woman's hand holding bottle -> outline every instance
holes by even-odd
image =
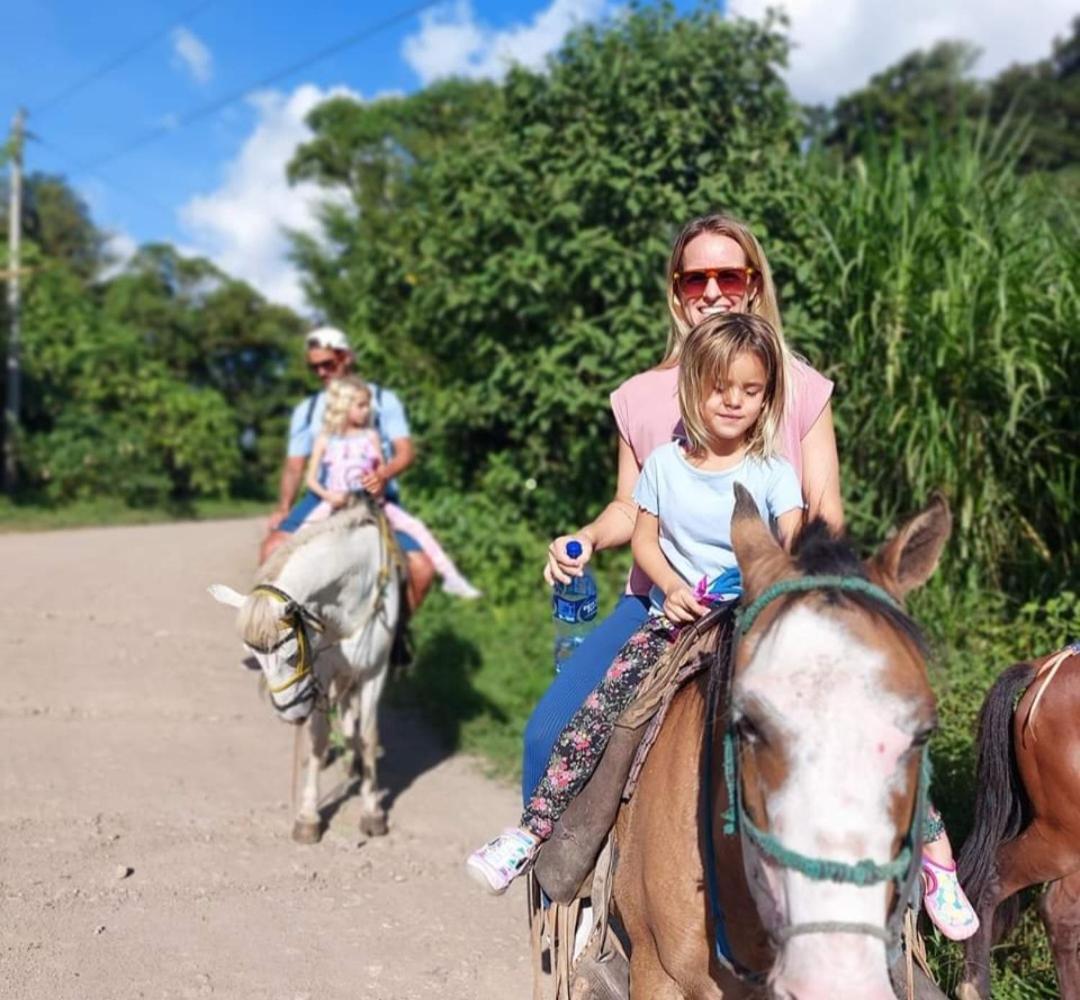
[[[572,578],[582,576],[594,550],[593,542],[586,533],[580,532],[576,534],[560,536],[553,540],[549,546],[546,565],[542,574],[550,586],[556,583],[569,584]],[[572,557],[567,553],[567,544],[572,541],[578,542],[581,550],[579,555]]]

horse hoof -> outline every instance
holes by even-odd
[[[363,834],[370,837],[386,836],[388,829],[387,816],[383,813],[369,815],[363,815],[360,820],[360,829]]]
[[[296,843],[308,845],[312,844],[316,844],[321,840],[322,832],[321,827],[319,822],[312,822],[296,820],[293,827],[292,834],[292,838]]]

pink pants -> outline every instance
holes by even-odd
[[[391,502],[384,502],[383,510],[392,528],[412,536],[432,562],[443,581],[444,589],[459,596],[479,596],[474,587],[460,571],[432,533],[422,521]],[[326,519],[334,510],[325,499],[309,514],[304,523],[313,523]]]

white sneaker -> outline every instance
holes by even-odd
[[[463,576],[451,577],[444,578],[442,588],[444,592],[450,595],[470,600],[476,599],[482,596],[482,592],[476,588]]]
[[[466,862],[466,872],[490,893],[497,895],[503,894],[514,879],[529,870],[542,842],[527,831],[516,828],[509,828],[469,856]]]

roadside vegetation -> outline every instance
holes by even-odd
[[[522,724],[551,676],[548,595],[538,573],[548,538],[588,519],[606,502],[614,479],[614,432],[606,397],[624,378],[658,361],[666,337],[664,263],[672,233],[687,217],[720,208],[744,218],[761,237],[776,275],[791,345],[832,379],[846,505],[853,535],[871,544],[940,488],[956,513],[956,529],[939,574],[913,606],[933,639],[942,728],[934,743],[935,795],[958,845],[971,819],[973,725],[983,694],[999,671],[1017,659],[1049,652],[1080,633],[1080,413],[1075,390],[1080,361],[1080,234],[1076,107],[1080,106],[1080,19],[1044,60],[976,82],[970,48],[955,40],[909,56],[830,108],[799,108],[781,80],[788,49],[783,21],[725,20],[709,7],[683,17],[663,6],[633,9],[612,24],[577,30],[542,74],[513,69],[501,83],[451,81],[366,104],[336,97],[311,112],[312,140],[297,151],[289,176],[349,191],[351,203],[327,202],[321,240],[297,236],[293,247],[313,306],[357,345],[360,371],[401,392],[422,456],[404,482],[408,505],[432,524],[486,596],[470,606],[435,595],[416,623],[417,664],[399,692],[419,703],[454,745],[485,755],[502,774],[516,774]],[[37,256],[26,309],[27,415],[19,505],[0,507],[0,526],[34,507],[89,503],[110,521],[118,510],[202,512],[204,499],[263,500],[271,496],[289,402],[304,392],[298,319],[202,261],[183,260],[169,247],[146,247],[125,269],[102,281],[103,241],[60,178],[36,178],[32,240]],[[1049,955],[1032,914],[997,955],[995,995],[1012,1000],[1055,995]],[[628,565],[625,552],[597,559],[604,602],[613,603]],[[931,954],[947,988],[955,986],[960,950],[935,942]]]

